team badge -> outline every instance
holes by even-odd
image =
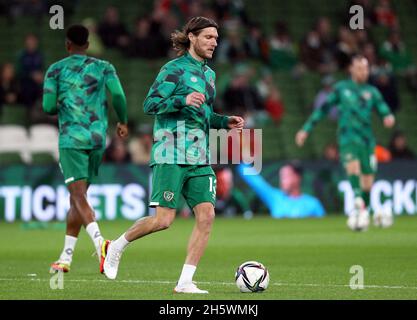
[[[174,195],[174,193],[169,191],[165,191],[163,195],[164,199],[169,202],[173,199]]]
[[[196,83],[198,81],[196,77],[194,76],[193,76],[189,79],[194,83]]]

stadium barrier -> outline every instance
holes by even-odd
[[[64,221],[69,205],[68,192],[63,182],[62,175],[57,165],[47,166],[35,166],[15,165],[0,168],[0,221],[12,222],[17,221]],[[103,164],[99,176],[90,187],[88,194],[89,201],[94,208],[98,219],[112,220],[119,219],[135,220],[149,213],[148,206],[150,179],[151,170],[148,166]],[[376,181],[371,193],[371,204],[374,209],[378,209],[388,205],[396,215],[402,214],[417,215],[417,161],[396,161],[380,165]],[[352,203],[353,193],[345,177],[341,167],[336,163],[331,163],[324,161],[304,161],[303,191],[319,198],[328,213],[335,213],[350,212]],[[251,202],[257,215],[268,211],[262,206],[254,193],[239,177],[235,175],[236,186],[242,190]],[[262,175],[273,185],[278,187],[278,171],[283,162],[263,163]]]

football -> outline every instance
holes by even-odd
[[[236,284],[240,291],[245,293],[252,292],[260,292],[266,290],[268,286],[269,282],[269,273],[267,269],[263,264],[256,261],[248,261],[243,263],[238,267],[236,272],[235,277]]]

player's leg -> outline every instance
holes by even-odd
[[[103,242],[103,238],[100,231],[98,224],[96,221],[94,211],[90,206],[87,199],[87,187],[88,185],[86,180],[78,180],[68,185],[68,189],[70,193],[70,197],[71,209],[75,210],[78,214],[80,219],[91,239],[96,249],[99,258],[101,255],[101,245]]]
[[[366,208],[370,209],[370,194],[374,180],[375,179],[373,174],[362,174],[360,178],[361,187],[362,191],[362,196]]]
[[[359,207],[358,208],[363,206],[363,202],[361,185],[360,183],[361,169],[359,160],[353,160],[345,163],[345,168],[346,174],[351,185],[354,195],[355,208]]]
[[[183,184],[184,173],[188,169],[175,165],[157,165],[153,167],[151,206],[156,206],[156,212],[155,216],[148,216],[140,219],[116,240],[112,241],[104,251],[105,261],[104,259],[103,271],[107,278],[112,279],[116,278],[121,257],[123,252],[129,243],[151,233],[167,229],[172,223],[175,217],[177,204],[178,204],[181,188]]]
[[[359,152],[359,148],[353,144],[349,144],[347,145],[342,145],[340,148],[340,158],[343,165],[345,169],[346,174],[353,191],[354,195],[354,205],[355,209],[360,209],[364,206],[362,196],[362,191],[360,183],[360,178],[362,170],[361,163],[361,158]]]
[[[377,163],[373,148],[364,151],[364,155],[361,160],[362,166],[361,184],[363,192],[363,198],[366,206],[369,212],[371,212],[372,208],[370,204],[370,195],[373,184],[375,179],[375,175],[377,171]],[[379,209],[373,213],[373,222],[375,226],[384,227],[390,227],[393,223],[393,218],[392,211],[390,207],[385,207]]]
[[[78,237],[82,224],[82,222],[79,216],[75,211],[76,210],[69,209],[67,216],[66,233],[64,241],[64,246],[59,258],[59,259],[51,264],[50,272],[53,273],[60,271],[65,272],[69,272],[72,261],[73,255]]]
[[[349,213],[347,224],[351,230],[365,231],[369,224],[369,212],[367,211],[363,197],[363,191],[361,185],[361,178],[363,170],[363,148],[354,144],[350,144],[341,147],[340,153],[342,162],[343,162],[346,173],[354,194],[354,198],[353,211]]]
[[[123,253],[126,247],[132,242],[138,239],[155,232],[167,229],[172,223],[175,217],[176,210],[172,208],[162,207],[157,207],[155,216],[148,216],[140,219],[123,234],[117,239],[113,241],[105,248],[103,254],[104,258],[103,271],[107,278],[111,279],[115,279],[117,276],[119,264]]]
[[[179,280],[174,291],[181,293],[207,293],[209,291],[198,289],[192,281],[195,271],[208,243],[209,238],[214,220],[215,214],[213,203],[205,203],[201,203],[194,207],[195,218],[196,222],[188,243],[187,254]]]
[[[70,195],[70,202],[71,210],[75,211],[93,242],[98,257],[100,260],[101,245],[104,241],[98,225],[96,221],[94,212],[87,200],[87,190],[91,182],[92,176],[97,175],[104,150],[101,149],[93,150],[60,149],[60,163]]]
[[[215,216],[214,203],[215,205],[216,183],[216,178],[210,166],[197,168],[193,173],[195,176],[190,177],[184,186],[183,193],[184,197],[187,201],[190,207],[192,207],[195,215],[195,225],[189,240],[187,250],[187,254],[181,274],[176,287],[173,291],[184,293],[208,293],[207,291],[198,289],[192,281],[195,272],[198,264],[204,252],[208,242]],[[207,174],[203,176],[198,176],[198,174]]]
[[[361,160],[361,181],[362,195],[366,208],[370,209],[370,194],[372,186],[374,182],[374,178],[377,171],[377,163],[373,148],[362,148],[360,162]]]
[[[59,259],[52,264],[50,272],[53,273],[59,271],[68,272],[70,269],[70,265],[71,265],[76,243],[78,238],[79,233],[83,224],[82,220],[80,216],[75,209],[70,208],[67,213],[66,229],[66,233],[64,242],[64,246]],[[89,185],[87,185],[88,190]]]
[[[52,263],[50,271],[51,273],[59,271],[68,272],[72,261],[72,257],[80,230],[83,224],[82,220],[70,198],[70,208],[67,214],[66,233],[64,243],[64,247],[58,260]],[[59,166],[64,177],[66,184],[80,178],[82,174],[82,167],[79,165],[83,160],[78,150],[68,149],[60,149],[59,152],[60,155]]]

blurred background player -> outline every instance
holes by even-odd
[[[172,41],[179,57],[169,62],[162,67],[144,102],[144,109],[147,114],[155,116],[154,137],[156,141],[153,146],[150,164],[152,168],[152,193],[150,207],[156,207],[156,214],[139,220],[116,240],[104,246],[103,252],[107,252],[104,264],[104,273],[110,279],[116,279],[121,255],[129,243],[151,233],[167,229],[173,222],[181,193],[195,214],[196,223],[190,239],[184,266],[174,292],[205,294],[209,291],[199,289],[192,281],[197,266],[207,244],[215,214],[214,209],[216,197],[216,178],[209,162],[209,138],[199,148],[206,148],[199,155],[195,155],[196,151],[193,147],[195,140],[186,142],[185,148],[177,147],[171,149],[164,147],[167,141],[160,136],[163,131],[173,135],[177,146],[180,141],[176,139],[182,135],[178,122],[183,122],[185,138],[191,130],[202,132],[208,137],[210,129],[243,129],[244,119],[236,116],[223,116],[213,112],[213,105],[215,97],[215,73],[207,64],[207,60],[212,58],[217,42],[218,34],[216,21],[201,16],[190,19],[181,31],[177,31],[172,34]]]
[[[67,217],[67,226],[64,247],[59,259],[51,265],[51,272],[63,271],[69,272],[75,246],[81,226],[85,227],[94,244],[99,258],[101,257],[100,251],[103,240],[93,210],[87,202],[87,190],[93,177],[97,176],[99,167],[101,163],[106,143],[106,132],[108,123],[106,102],[106,88],[110,91],[114,107],[120,121],[117,127],[117,133],[119,137],[124,138],[128,136],[126,105],[125,95],[113,65],[108,62],[87,56],[88,40],[89,32],[83,25],[73,25],[66,31],[66,46],[69,56],[51,65],[47,71],[44,82],[43,109],[47,114],[57,114],[60,131],[59,139],[60,167],[70,194],[70,207]]]
[[[309,134],[317,123],[328,113],[331,106],[337,105],[339,113],[338,120],[338,141],[340,152],[340,159],[343,164],[354,193],[354,212],[351,216],[357,216],[360,225],[366,228],[369,223],[370,192],[377,168],[374,152],[375,148],[375,139],[371,129],[372,112],[375,108],[382,119],[385,127],[390,128],[394,126],[395,119],[389,107],[384,101],[377,88],[367,83],[369,75],[369,67],[367,59],[363,56],[357,55],[352,57],[349,68],[351,78],[335,84],[333,92],[329,94],[324,104],[313,112],[300,131],[297,132],[295,139],[298,146],[303,146]],[[351,220],[347,220],[349,225]]]
[[[238,167],[238,172],[245,182],[252,188],[268,209],[273,218],[293,218],[316,217],[324,217],[325,211],[320,201],[313,196],[301,193],[301,186],[303,171],[301,165],[296,162],[291,162],[281,167],[279,173],[280,189],[272,186],[259,174],[245,174],[245,170],[253,170],[248,165],[240,164]]]

